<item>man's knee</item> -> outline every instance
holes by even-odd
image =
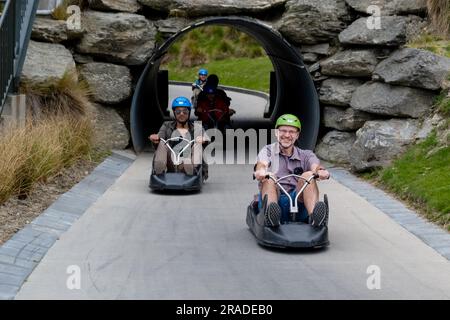
[[[262,182],[263,189],[264,188],[276,188],[276,183],[271,179],[264,179]]]

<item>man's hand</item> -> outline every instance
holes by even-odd
[[[263,169],[256,170],[254,174],[255,174],[255,176],[256,180],[261,181],[263,181],[265,178],[267,174],[272,175],[272,173],[267,171],[266,169],[262,168]]]
[[[319,169],[317,172],[318,175],[320,180],[324,180],[329,179],[330,175],[330,174],[327,170],[323,169]]]
[[[149,136],[149,138],[152,142],[156,144],[159,143],[160,139],[161,138],[157,135],[159,134],[153,134]]]
[[[196,136],[195,143],[202,144],[205,142],[206,142],[203,138],[202,136],[198,136],[197,138]]]

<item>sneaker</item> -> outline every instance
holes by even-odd
[[[313,210],[311,217],[311,225],[317,227],[319,227],[326,226],[328,222],[328,216],[329,214],[327,205],[324,202],[320,201],[318,202],[317,202]]]
[[[281,213],[281,209],[277,202],[273,202],[268,205],[266,210],[265,213],[265,226],[272,227],[276,227],[280,225]]]

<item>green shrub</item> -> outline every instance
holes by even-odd
[[[412,147],[389,167],[380,171],[379,179],[389,190],[394,192],[402,198],[411,202],[421,209],[431,221],[437,222],[445,226],[450,230],[450,195],[449,180],[450,182],[450,146],[438,145],[435,132],[423,142]]]

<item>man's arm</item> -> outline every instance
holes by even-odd
[[[167,125],[165,121],[157,134],[153,134],[149,136],[149,138],[154,144],[158,144],[160,142],[160,138],[166,139],[166,131]]]
[[[270,156],[271,152],[270,147],[270,145],[268,145],[263,148],[258,154],[256,159],[256,163],[254,169],[254,177],[259,181],[265,180],[264,179],[267,174],[271,174],[272,173],[268,171],[270,164],[271,159]]]
[[[267,171],[269,163],[265,161],[258,161],[255,166],[254,175],[257,180],[260,181],[264,180],[266,175],[271,173]]]

